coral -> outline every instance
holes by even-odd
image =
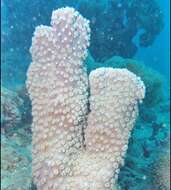
[[[149,111],[150,108],[144,106],[143,111],[149,114],[150,122],[147,120],[139,117],[133,130],[129,143],[128,149],[125,160],[125,164],[120,170],[118,182],[122,189],[133,189],[137,190],[152,189],[158,190],[157,185],[157,180],[159,183],[159,179],[155,178],[156,174],[155,170],[153,170],[153,166],[154,160],[161,158],[166,156],[166,146],[169,141],[170,120],[169,116],[169,112],[162,113],[164,112],[161,109],[161,103],[152,109],[152,111]],[[151,115],[156,115],[155,120],[151,120],[153,116]],[[167,174],[169,171],[169,167],[165,169]],[[169,102],[166,100],[168,102],[163,102],[164,105]],[[158,155],[162,152],[162,157]],[[142,111],[140,108],[140,114]],[[154,185],[156,182],[156,186]]]
[[[51,21],[51,27],[43,26],[37,27],[32,40],[31,52],[33,61],[30,66],[27,75],[27,87],[32,103],[32,109],[33,121],[32,125],[33,135],[33,147],[32,151],[33,161],[32,165],[34,181],[38,189],[80,190],[97,189],[106,190],[116,186],[119,168],[124,163],[123,158],[127,149],[128,140],[136,118],[138,114],[138,104],[144,98],[145,88],[143,83],[140,78],[126,69],[101,68],[91,72],[89,78],[89,83],[86,69],[84,63],[87,53],[87,48],[89,45],[89,28],[88,21],[72,8],[67,7],[53,11]],[[90,97],[88,100],[88,89],[90,87]],[[88,109],[88,104],[90,104],[90,112]]]
[[[146,66],[142,63],[136,60],[132,59],[125,59],[119,56],[114,56],[104,62],[96,62],[91,55],[89,51],[89,53],[88,56],[85,62],[85,63],[87,66],[88,74],[93,70],[97,68],[104,67],[123,68],[125,68],[132,72],[138,76],[142,79],[146,87],[146,97],[143,102],[145,106],[151,108],[161,103],[164,98],[163,87],[164,77],[158,72],[149,67]]]
[[[38,188],[43,190],[47,188],[54,189],[61,183],[58,174],[63,175],[62,181],[69,172],[70,174],[70,165],[67,164],[69,159],[71,165],[74,158],[73,153],[77,151],[82,146],[82,128],[84,128],[85,122],[85,118],[87,111],[87,95],[88,79],[86,75],[86,69],[82,66],[82,61],[85,57],[87,53],[87,47],[89,44],[89,30],[88,21],[71,8],[64,8],[53,12],[51,22],[52,27],[41,26],[36,29],[33,40],[31,50],[33,62],[30,66],[28,73],[27,87],[32,101],[33,127],[33,169],[34,181]],[[55,177],[56,179],[55,183],[53,182]],[[42,120],[46,117],[46,121]],[[51,141],[49,144],[49,137]]]
[[[135,60],[131,59],[124,59],[120,57],[115,56],[105,62],[104,63],[105,66],[110,66],[116,68],[126,68],[130,71],[134,73],[138,76],[141,77],[146,87],[146,97],[144,100],[144,104],[148,107],[150,107],[155,106],[155,105],[160,103],[163,98],[163,81],[164,79],[162,75],[156,71]]]
[[[90,83],[90,90],[91,94],[90,99],[90,112],[88,116],[88,125],[85,131],[85,136],[86,150],[90,156],[92,155],[95,160],[94,163],[99,163],[97,167],[92,169],[95,171],[95,176],[92,176],[93,179],[97,178],[97,173],[103,173],[104,177],[107,176],[107,178],[98,179],[105,184],[102,189],[112,189],[112,186],[115,186],[117,179],[120,167],[122,166],[124,161],[123,158],[126,152],[128,144],[128,140],[136,118],[138,113],[138,107],[137,103],[144,98],[144,86],[141,80],[137,78],[134,74],[125,69],[100,68],[96,70],[91,72],[89,77]],[[101,161],[103,165],[101,167]],[[91,168],[93,164],[91,164]]]
[[[17,93],[13,92],[12,91],[7,89],[3,87],[1,89],[1,128],[4,128],[2,129],[7,130],[9,128],[15,127],[16,125],[20,123],[22,116],[19,108],[23,103],[22,99],[18,97]]]

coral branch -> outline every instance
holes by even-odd
[[[56,189],[61,182],[60,179],[54,182],[58,176],[64,176],[69,175],[71,166],[76,152],[82,145],[82,131],[85,124],[85,120],[87,112],[87,98],[88,78],[86,75],[86,70],[83,65],[83,60],[87,53],[87,48],[89,41],[89,30],[88,21],[71,8],[64,8],[53,12],[51,21],[52,27],[42,26],[36,28],[32,43],[31,52],[33,61],[30,66],[28,73],[27,87],[32,101],[33,127],[33,176],[38,189]]]
[[[32,42],[31,52],[33,61],[30,66],[28,73],[27,87],[32,101],[33,128],[33,162],[32,166],[33,172],[34,182],[39,190],[111,190],[114,185],[116,188],[116,182],[120,166],[123,162],[123,157],[127,148],[128,139],[138,113],[138,103],[144,98],[145,88],[143,82],[132,73],[125,69],[100,68],[92,72],[89,79],[91,92],[90,100],[88,100],[88,76],[85,68],[83,62],[87,54],[87,48],[89,45],[90,31],[88,21],[72,8],[65,7],[52,12],[51,27],[43,26],[37,27]],[[90,102],[91,111],[88,115],[88,101]]]
[[[116,183],[120,167],[123,163],[123,156],[124,156],[128,146],[128,140],[136,118],[138,113],[138,104],[144,97],[144,91],[145,93],[144,85],[140,79],[126,69],[101,68],[95,70],[90,73],[90,87],[91,91],[90,104],[91,111],[88,117],[88,126],[85,132],[86,150],[90,156],[92,156],[97,162],[104,163],[97,166],[96,171],[98,174],[103,165],[110,166],[103,175],[109,177],[103,181],[102,175],[100,180],[104,182],[103,185],[103,189],[112,189],[113,183],[114,181]]]

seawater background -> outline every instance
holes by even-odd
[[[16,81],[19,83],[25,81],[25,74],[29,64],[31,60],[30,55],[28,50],[31,44],[31,38],[33,34],[35,27],[40,24],[49,25],[52,10],[61,7],[64,5],[79,7],[81,0],[77,1],[59,0],[57,1],[53,0],[48,2],[44,0],[40,1],[39,0],[31,1],[26,0],[24,1],[18,0],[12,1],[3,1],[1,6],[2,12],[1,14],[2,18],[2,41],[1,39],[2,47],[2,54],[3,60],[2,69],[3,73],[2,78],[2,82],[9,86],[10,89],[16,86]],[[169,83],[170,69],[170,47],[169,43],[170,39],[170,25],[169,27],[170,19],[170,4],[168,0],[165,1],[157,0],[158,4],[159,4],[164,15],[164,27],[162,31],[156,38],[153,44],[146,48],[140,47],[136,53],[133,57],[144,62],[147,65],[157,70],[163,74]],[[133,40],[137,46],[139,46],[136,39],[140,31],[135,36]],[[107,2],[113,0],[104,0],[104,5],[107,6]],[[7,56],[7,51],[10,52]],[[17,61],[17,64],[13,63]],[[86,2],[90,1],[84,0]],[[15,54],[17,57],[16,59]]]
[[[164,15],[164,28],[155,41],[152,46],[151,46],[147,48],[143,48],[139,49],[139,50],[135,56],[135,58],[141,60],[146,64],[152,67],[162,73],[165,77],[168,83],[169,82],[170,84],[170,79],[169,81],[170,75],[170,1],[166,0],[167,1],[158,0],[158,2]]]
[[[56,9],[64,5],[73,6],[78,10],[83,2],[88,3],[88,7],[93,7],[99,14],[103,11],[101,22],[107,22],[103,17],[105,14],[116,15],[115,12],[110,11],[111,2],[117,2],[118,7],[122,5],[123,0],[101,0],[102,7],[97,6],[97,1],[93,0],[53,0],[49,1],[43,0],[1,0],[1,24],[2,28],[1,39],[1,58],[2,82],[1,87],[12,91],[5,90],[1,93],[2,105],[3,111],[1,115],[3,119],[1,120],[2,154],[1,160],[2,162],[2,190],[34,189],[31,186],[31,128],[31,105],[25,89],[26,71],[31,61],[31,57],[29,53],[29,48],[31,44],[31,40],[35,27],[40,24],[49,25],[52,10]],[[156,163],[156,158],[158,158],[161,152],[168,151],[167,146],[169,130],[169,111],[170,99],[169,95],[170,73],[170,25],[170,4],[169,0],[155,0],[159,5],[164,16],[164,27],[151,45],[145,48],[139,47],[138,38],[140,31],[134,36],[133,40],[138,47],[137,51],[131,58],[143,62],[143,64],[156,70],[162,75],[164,80],[162,79],[164,96],[161,102],[150,107],[144,106],[140,107],[140,116],[137,121],[135,128],[132,133],[126,158],[125,165],[121,170],[119,178],[119,183],[122,190],[152,190],[156,189],[153,183],[157,184],[159,180],[155,181],[153,178],[157,172],[152,165]],[[84,12],[91,20],[93,23],[97,18],[91,16],[91,12]],[[98,33],[108,30],[102,27],[99,27]],[[102,23],[110,29],[110,23]],[[149,2],[144,0],[144,4]],[[118,55],[122,54],[122,49]],[[126,47],[129,51],[130,46]],[[93,61],[91,64],[95,64]]]

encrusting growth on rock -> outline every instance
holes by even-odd
[[[138,111],[138,104],[144,98],[145,90],[143,82],[135,75],[126,69],[101,68],[91,72],[89,78],[89,83],[86,69],[84,65],[84,61],[87,55],[87,49],[89,45],[90,35],[89,22],[85,19],[76,11],[72,8],[67,7],[53,11],[51,21],[51,27],[41,26],[36,28],[32,42],[31,52],[33,61],[30,66],[27,75],[27,86],[32,103],[32,109],[33,121],[32,126],[33,134],[33,138],[32,142],[33,146],[32,153],[33,161],[32,166],[34,183],[36,184],[38,190],[112,190],[116,183],[120,165],[123,164],[123,157],[127,149],[130,132],[134,124]],[[90,85],[90,98],[88,98],[88,89]],[[90,104],[90,113],[88,113],[88,101]]]

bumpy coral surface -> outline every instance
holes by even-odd
[[[28,73],[28,79],[27,84],[32,102],[33,126],[33,173],[35,182],[39,189],[57,189],[64,178],[58,177],[61,176],[71,175],[70,168],[74,159],[74,154],[82,145],[82,129],[85,124],[85,116],[87,112],[87,95],[88,79],[86,75],[86,69],[83,68],[82,61],[86,55],[87,48],[89,41],[89,32],[88,21],[85,19],[71,8],[64,8],[53,12],[51,23],[52,27],[41,26],[36,29],[33,40],[31,50],[33,62],[30,67]]]
[[[89,164],[90,172],[93,164],[94,165],[92,174],[90,173],[92,179],[96,179],[101,183],[97,189],[111,189],[115,182],[116,183],[120,167],[123,163],[123,157],[127,149],[128,141],[130,134],[130,132],[133,126],[138,113],[138,107],[137,103],[144,98],[144,86],[141,80],[132,73],[125,69],[101,68],[91,72],[89,77],[90,83],[91,94],[90,101],[90,112],[88,116],[88,126],[85,132],[86,151],[89,156],[94,163]]]
[[[32,167],[33,171],[34,182],[37,186],[38,190],[98,190],[111,190],[115,183],[118,175],[120,165],[123,165],[123,157],[127,148],[128,139],[138,113],[138,104],[144,97],[145,89],[142,81],[132,73],[125,69],[121,69],[103,68],[96,70],[91,73],[89,78],[91,95],[89,100],[88,97],[88,79],[83,62],[86,56],[89,43],[89,28],[88,21],[83,18],[80,14],[73,9],[66,7],[52,12],[51,27],[43,26],[37,27],[32,42],[31,52],[33,61],[30,66],[28,73],[27,87],[32,101],[32,106],[33,122],[32,126],[33,132],[33,148],[32,152],[33,158],[33,163]],[[88,101],[90,104],[90,112],[88,115]]]
[[[149,107],[153,107],[158,104],[162,101],[164,97],[163,90],[164,77],[158,72],[155,70],[147,66],[141,62],[133,59],[125,59],[121,57],[117,56],[113,56],[113,57],[109,59],[104,62],[95,62],[89,52],[89,55],[87,59],[86,58],[86,63],[88,67],[88,72],[90,72],[92,70],[103,66],[104,67],[123,68],[125,68],[132,72],[138,76],[142,79],[146,87],[146,97],[144,100],[144,102],[145,106]]]

